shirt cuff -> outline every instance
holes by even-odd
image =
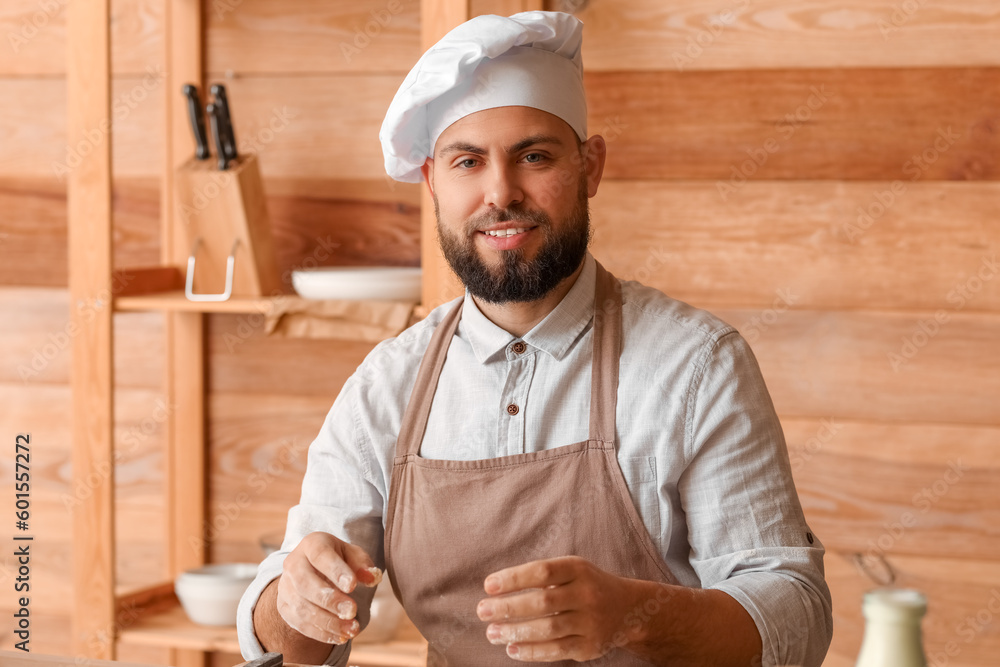
[[[253,612],[260,595],[267,586],[282,573],[284,559],[289,553],[280,551],[269,554],[260,565],[256,576],[242,596],[237,610],[237,630],[241,654],[246,661],[261,657],[265,652],[255,633],[253,622]],[[350,650],[350,642],[343,645],[334,645],[324,664],[333,665],[346,665]]]
[[[740,575],[721,582],[710,588],[725,592],[741,604],[753,620],[761,636],[762,650],[761,663],[764,667],[791,664],[807,667],[820,667],[829,647],[830,634],[826,626],[826,615],[817,607],[823,605],[818,595],[814,596],[803,590],[808,584],[782,575],[759,572]]]

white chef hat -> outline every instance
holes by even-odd
[[[581,53],[582,23],[572,15],[560,12],[530,11],[507,17],[492,15],[478,16],[456,27],[425,53],[405,78],[389,107],[380,132],[387,173],[396,180],[415,183],[421,180],[420,168],[432,153],[439,135],[455,121],[478,111],[505,106],[528,106],[548,112],[566,121],[582,141],[586,140],[586,103],[583,86]]]

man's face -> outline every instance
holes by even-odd
[[[573,129],[558,117],[533,108],[517,106],[485,110],[467,116],[447,128],[437,140],[434,158],[428,161],[423,170],[434,197],[441,246],[448,263],[473,295],[491,303],[526,302],[542,298],[578,268],[584,257],[590,238],[588,198],[595,193],[603,164],[603,140],[596,136],[581,146]],[[591,151],[594,140],[600,144],[600,159],[584,159],[584,151]]]

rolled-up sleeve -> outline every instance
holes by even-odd
[[[364,549],[378,566],[384,568],[382,514],[384,505],[381,485],[376,483],[371,448],[357,417],[358,379],[353,375],[347,382],[328,414],[320,432],[309,448],[307,469],[303,480],[300,503],[290,509],[284,541],[279,551],[271,554],[260,564],[256,577],[242,597],[237,614],[237,627],[241,653],[246,660],[260,657],[264,651],[254,631],[253,612],[261,593],[267,585],[281,574],[285,557],[309,533],[319,531],[329,533]],[[367,625],[374,589],[358,586],[352,596],[358,604],[357,618],[363,629]],[[349,644],[333,646],[325,664],[346,665],[350,648]]]
[[[691,563],[704,587],[724,591],[738,601],[754,620],[763,642],[762,665],[794,664],[818,667],[826,654],[832,635],[831,595],[824,576],[822,544],[807,525],[795,489],[782,430],[754,356],[744,338],[730,329],[706,346],[689,386],[685,430],[687,466],[677,487],[688,524]]]

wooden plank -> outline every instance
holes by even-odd
[[[200,566],[205,562],[205,552],[199,545],[205,508],[206,467],[205,446],[203,316],[199,313],[168,313],[165,318],[165,395],[173,411],[167,425],[166,476],[167,532],[166,577],[171,579],[184,570]],[[190,251],[185,242],[184,222],[175,205],[175,170],[193,154],[194,145],[183,97],[176,93],[184,83],[193,83],[204,92],[204,49],[203,2],[168,2],[165,25],[167,102],[165,109],[166,136],[163,158],[157,166],[162,178],[161,225],[161,264],[183,266]],[[205,667],[207,657],[199,651],[171,648],[169,661],[177,667]]]
[[[741,330],[750,341],[779,413],[790,417],[822,417],[893,422],[924,422],[959,425],[1000,425],[1000,415],[996,398],[1000,393],[1000,316],[954,310],[943,311],[948,319],[934,330],[935,312],[894,313],[877,311],[765,311],[719,310],[715,313]]]
[[[1000,37],[1000,12],[991,0],[962,0],[938,7],[919,2],[907,4],[892,0],[856,0],[789,2],[778,0],[734,1],[708,4],[694,0],[639,0],[626,3],[556,0],[549,8],[575,12],[585,24],[584,58],[586,69],[609,71],[670,69],[679,71],[788,68],[947,67],[1000,65],[995,45]]]
[[[469,16],[473,17],[486,14],[494,14],[502,16],[509,16],[521,12],[545,10],[545,3],[541,0],[469,0]]]
[[[208,369],[208,384],[214,393],[240,392],[253,393],[324,396],[332,403],[343,384],[374,346],[370,343],[328,340],[288,339],[270,339],[264,335],[262,318],[249,315],[213,315],[208,318],[207,335],[208,353],[213,362]],[[275,359],[280,359],[282,363],[275,365]]]
[[[294,268],[321,265],[362,265],[419,266],[419,186],[403,183],[391,189],[384,180],[353,180],[343,181],[271,178],[265,185],[279,273],[287,279]],[[0,285],[66,286],[66,213],[65,186],[50,178],[0,179],[0,208],[12,212],[0,221],[0,248],[10,255],[0,268]],[[113,182],[114,242],[114,265],[118,268],[154,266],[160,262],[159,214],[161,204],[157,182],[147,178],[120,178]],[[344,220],[365,222],[361,224],[344,224]]]
[[[73,587],[72,513],[111,476],[106,468],[96,469],[82,480],[72,478],[71,422],[66,417],[72,405],[69,385],[47,384],[28,386],[0,382],[0,400],[6,409],[0,413],[0,427],[10,433],[29,432],[33,440],[31,532],[42,547],[32,556],[32,612],[63,613],[68,611],[67,594]],[[115,393],[115,486],[116,564],[118,584],[133,586],[147,583],[162,571],[164,554],[163,541],[164,526],[162,480],[163,424],[168,410],[158,390],[119,388]],[[0,487],[0,508],[13,513],[13,461],[0,461],[0,470],[11,482]],[[16,559],[12,552],[0,558],[0,584],[16,571]],[[67,648],[72,636],[66,634]]]
[[[424,307],[432,307],[447,300],[449,295],[458,291],[457,278],[446,264],[437,239],[436,224],[433,201],[428,188],[421,185],[421,216],[420,220],[421,240],[421,266],[423,270],[422,303]],[[429,0],[421,3],[421,50],[425,51],[435,44],[450,30],[471,18],[470,7],[468,0]]]
[[[53,178],[0,179],[0,207],[5,213],[0,222],[0,248],[5,259],[0,265],[0,285],[31,285],[64,287],[68,284],[67,263],[66,186]]]
[[[236,72],[241,76],[261,74],[354,72],[359,73],[377,73],[396,72],[400,81],[419,56],[420,4],[417,0],[365,0],[361,2],[345,0],[320,3],[301,0],[244,3],[237,0],[227,0],[211,5],[206,12],[207,32],[206,66],[214,79],[226,72]]]
[[[0,382],[20,385],[26,388],[52,384],[69,384],[73,342],[79,334],[70,319],[68,290],[63,289],[41,288],[3,288],[0,294],[0,344],[5,352],[0,358]],[[157,314],[129,314],[114,317],[114,328],[118,332],[113,361],[117,388],[160,388],[163,369],[163,319]]]
[[[87,658],[79,656],[73,657],[50,655],[33,655],[10,651],[2,651],[0,655],[0,660],[7,667],[150,667],[146,665],[137,663],[115,662]]]
[[[63,183],[96,145],[104,144],[110,133],[99,125],[79,129],[80,135],[69,142],[67,135],[67,83],[60,79],[0,79],[0,134],[5,137],[5,148],[0,159],[0,179],[31,177],[56,179]],[[116,177],[148,177],[156,175],[162,149],[158,135],[149,128],[162,126],[162,109],[165,78],[162,71],[154,69],[138,76],[113,79],[111,87],[111,111],[109,117],[114,123],[113,157]],[[32,100],[32,104],[23,104],[26,99]]]
[[[874,563],[882,559],[891,560],[899,556],[985,560],[996,558],[1000,551],[1000,536],[995,529],[1000,510],[1000,497],[994,491],[1000,483],[1000,465],[996,462],[1000,428],[912,423],[898,424],[850,421],[832,417],[819,420],[807,420],[784,417],[782,421],[797,488],[810,524],[828,549],[863,554]]]
[[[15,57],[0,60],[0,77],[52,77],[66,75],[67,34],[65,9],[68,3],[64,0],[7,3],[0,17],[0,31]],[[162,21],[163,3],[156,0],[111,0],[111,52],[112,70],[116,76],[143,73],[150,66],[162,68]]]
[[[610,143],[606,179],[707,179],[738,187],[745,174],[752,180],[997,180],[1000,164],[994,158],[1000,148],[1000,139],[988,129],[1000,112],[1000,68],[960,69],[771,70],[719,72],[624,72],[588,74],[589,132],[604,134]],[[235,113],[236,134],[242,147],[258,153],[266,188],[270,178],[384,180],[383,158],[377,136],[385,112],[399,84],[398,75],[337,75],[232,79],[228,86]],[[31,83],[0,80],[0,131],[11,137],[0,163],[0,176],[53,175],[53,165],[67,163],[72,157],[59,128],[65,101],[60,82]],[[119,140],[115,142],[117,175],[136,177],[157,175],[161,147],[148,128],[158,126],[166,84],[149,81],[155,87],[116,125]],[[116,81],[116,96],[145,90],[143,80]],[[15,102],[30,97],[47,109],[35,114]],[[177,130],[189,144],[190,130],[182,124]],[[337,146],[337,150],[316,150],[317,146]],[[177,155],[191,156],[190,147]]]
[[[235,133],[243,152],[258,152],[265,188],[268,179],[275,176],[314,179],[320,178],[381,180],[385,178],[383,159],[378,133],[384,115],[401,81],[399,74],[369,74],[362,76],[335,73],[334,75],[264,76],[227,81],[227,89],[234,112]],[[320,146],[335,146],[336,150],[320,150]]]
[[[981,280],[999,271],[1000,231],[994,217],[1000,190],[994,183],[790,182],[751,182],[723,201],[714,182],[604,181],[591,207],[595,232],[593,252],[616,276],[649,284],[679,299],[704,307],[790,307],[820,310],[855,309],[953,309],[964,299],[964,310],[1000,312],[1000,280]]]
[[[109,0],[98,0],[87,4],[72,3],[67,9],[68,40],[67,103],[67,135],[69,146],[89,145],[92,149],[68,175],[68,207],[71,320],[80,332],[73,341],[73,480],[84,483],[95,470],[107,469],[107,475],[75,509],[73,537],[77,555],[74,564],[73,643],[77,654],[104,659],[114,658],[114,637],[107,632],[114,624],[114,583],[113,430],[112,308],[109,281],[111,270],[111,113]]]
[[[589,108],[588,132],[604,134],[609,143],[605,179],[712,179],[737,187],[742,179],[806,180],[815,179],[858,180],[997,180],[1000,164],[994,158],[1000,148],[1000,137],[989,129],[1000,111],[1000,69],[995,68],[931,69],[798,70],[702,72],[614,72],[585,74]]]
[[[994,618],[1000,594],[1000,569],[996,560],[969,560],[938,558],[901,557],[893,560],[897,587],[920,589],[928,598],[928,611],[923,623],[924,645],[929,664],[968,667],[990,664],[1000,645],[1000,637],[989,623]],[[832,646],[824,665],[851,665],[858,654],[864,629],[861,605],[864,593],[879,585],[857,568],[853,553],[828,551],[825,560],[827,581],[831,588],[834,610],[834,634]],[[975,620],[982,613],[984,620]]]

